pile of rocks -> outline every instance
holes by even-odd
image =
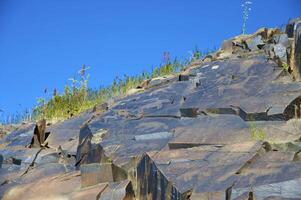
[[[278,29],[261,29],[251,35],[238,36],[224,42],[220,50],[192,64],[179,74],[147,81],[129,95],[112,103],[103,104],[74,118],[51,125],[43,121],[25,124],[4,137],[0,142],[0,196],[4,199],[109,199],[113,200],[156,199],[194,199],[300,199],[301,168],[301,84],[298,80],[300,75],[300,18],[289,22],[285,34]]]

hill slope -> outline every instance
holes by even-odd
[[[35,124],[24,124],[1,140],[0,147],[0,193],[3,199],[113,199],[242,199],[300,199],[301,169],[301,123],[300,119],[301,85],[300,81],[301,57],[301,18],[289,22],[285,34],[277,29],[261,29],[252,35],[243,35],[225,41],[219,51],[193,63],[179,75],[170,76],[147,80],[130,95],[111,104],[104,103],[78,116],[56,124],[48,124],[44,119]]]

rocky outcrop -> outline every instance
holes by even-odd
[[[287,26],[286,27],[286,32],[288,36],[290,39],[291,44],[290,53],[290,58],[289,62],[292,69],[294,73],[293,73],[300,81],[301,73],[301,17],[298,18],[290,20]]]
[[[146,81],[137,89],[132,91],[125,97],[109,104],[103,104],[74,118],[52,125],[47,125],[46,121],[41,121],[36,124],[24,124],[3,138],[0,144],[0,194],[3,199],[107,199],[116,200],[153,199],[190,200],[209,199],[300,199],[301,161],[301,84],[298,80],[298,62],[300,37],[298,19],[289,22],[285,34],[278,29],[261,29],[251,35],[239,36],[225,41],[220,50],[191,64],[181,73]],[[290,65],[293,59],[296,65]]]

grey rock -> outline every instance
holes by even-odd
[[[301,21],[301,17],[297,17],[299,18],[292,19],[289,21],[286,27],[286,32],[289,38],[293,38],[295,34],[294,35],[295,28],[295,24]]]
[[[262,39],[262,36],[261,35],[257,35],[257,36],[246,39],[245,41],[249,50],[253,51],[257,50],[262,49],[265,44]]]
[[[287,34],[277,34],[273,36],[273,41],[274,39],[275,44],[280,44],[287,48],[290,46],[289,38],[288,38]]]
[[[0,168],[2,168],[3,158],[3,157],[0,153]]]
[[[133,138],[137,141],[151,140],[164,139],[168,139],[172,138],[173,134],[168,132],[158,132],[156,133],[151,133],[142,135],[138,135]]]
[[[78,143],[78,138],[80,130],[80,128],[83,123],[91,118],[93,114],[89,111],[83,113],[79,116],[69,119],[46,128],[46,132],[50,133],[46,141],[47,142],[49,147],[53,148],[57,148],[61,145],[62,149],[67,150],[74,155],[76,154]]]
[[[121,200],[134,199],[134,194],[133,187],[130,181],[126,180],[125,181],[117,182],[109,184],[107,188],[102,192],[99,199],[102,200]]]
[[[281,44],[280,43],[275,45],[274,44],[274,48],[275,56],[281,59],[281,61],[286,63],[288,62],[287,55],[287,48]]]
[[[295,29],[296,27],[295,34],[295,53],[294,57],[295,59],[295,63],[296,67],[300,70],[298,71],[301,72],[301,20],[296,24],[295,25]]]
[[[101,163],[103,164],[95,163],[90,163],[92,164],[87,164],[81,165],[81,187],[86,187],[96,185],[100,183],[109,182],[116,182],[124,180],[128,177],[127,176],[126,172],[118,167],[117,167],[111,163]]]
[[[293,80],[273,59],[277,57],[285,60],[286,52],[291,49],[292,38],[289,39],[277,29],[261,29],[253,35],[240,36],[224,42],[221,52],[207,56],[203,61],[193,63],[179,76],[162,77],[145,81],[142,85],[143,93],[135,93],[115,100],[113,104],[102,104],[78,116],[47,127],[44,133],[50,132],[48,137],[42,134],[34,134],[34,124],[21,127],[3,138],[0,148],[0,153],[3,157],[2,167],[0,171],[0,198],[5,193],[4,199],[9,199],[7,195],[12,195],[10,199],[41,199],[45,195],[58,198],[83,199],[202,199],[239,199],[255,197],[259,199],[276,198],[295,198],[300,196],[297,187],[300,183],[301,166],[300,162],[301,112],[301,83]],[[33,136],[36,136],[37,146],[28,148]],[[295,45],[298,53],[300,40],[299,34]],[[41,145],[44,136],[49,147]],[[295,33],[299,31],[298,23],[294,22]],[[47,191],[43,186],[47,183]],[[297,59],[299,54],[294,52]]]
[[[222,45],[221,46],[221,50],[225,52],[227,52],[231,54],[233,53],[233,44],[234,46],[232,39],[227,40],[223,41]]]
[[[182,75],[179,75],[179,81],[188,81],[189,79],[189,75],[184,74],[180,74]]]
[[[176,77],[172,76],[168,76],[164,77],[160,77],[156,78],[150,80],[147,87],[149,88],[162,85],[163,84],[165,84],[176,80]]]
[[[29,124],[25,124],[21,126],[16,130],[5,136],[3,140],[4,140],[5,143],[8,143],[8,146],[29,146],[31,142],[32,139],[35,126],[35,124],[31,123]]]

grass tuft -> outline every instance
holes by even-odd
[[[251,134],[251,138],[254,140],[260,140],[264,141],[266,138],[266,134],[263,130],[263,129],[257,127],[255,123],[251,121],[250,123],[249,121],[249,129]]]

